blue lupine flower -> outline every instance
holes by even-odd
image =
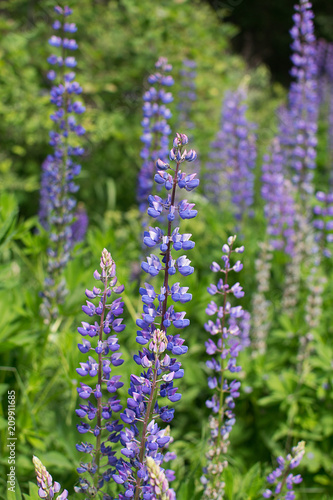
[[[254,176],[253,171],[256,160],[256,138],[253,132],[255,126],[246,119],[245,114],[247,109],[243,102],[246,94],[241,90],[237,91],[226,93],[223,104],[221,122],[221,128],[211,146],[210,160],[207,164],[207,169],[205,190],[208,197],[219,204],[225,198],[230,199],[234,207],[235,217],[240,221],[245,215],[252,216],[250,208],[253,204],[254,188]]]
[[[209,463],[204,469],[204,474],[201,479],[204,486],[204,498],[208,499],[215,498],[223,498],[224,490],[224,484],[222,478],[222,472],[227,465],[226,456],[229,443],[228,436],[235,422],[235,416],[232,411],[235,406],[234,400],[240,395],[239,390],[241,383],[237,380],[227,381],[225,372],[236,373],[242,369],[235,364],[239,353],[247,343],[241,340],[241,320],[244,320],[244,312],[241,306],[232,307],[228,299],[232,294],[236,299],[245,296],[242,288],[238,282],[230,287],[228,281],[230,271],[238,272],[242,267],[239,260],[235,265],[231,265],[231,254],[244,252],[244,246],[234,249],[233,247],[237,236],[229,236],[227,243],[222,248],[222,254],[223,268],[214,262],[211,269],[215,272],[221,272],[223,276],[216,285],[212,283],[208,288],[208,293],[213,296],[222,295],[222,307],[213,300],[207,305],[206,312],[207,316],[217,316],[215,320],[210,319],[204,326],[206,331],[212,335],[205,344],[207,354],[213,357],[207,361],[207,367],[213,371],[213,375],[208,377],[208,387],[213,390],[217,389],[211,399],[206,401],[206,406],[212,410],[213,414],[210,418],[209,424],[211,431],[207,456]]]
[[[196,100],[196,83],[195,85],[196,72],[195,70],[197,66],[195,61],[186,59],[182,63],[183,67],[180,71],[181,81],[181,85],[182,89],[179,93],[179,103],[177,107],[179,111],[179,124],[185,128],[192,130],[195,126],[191,118],[192,103]]]
[[[48,268],[48,276],[43,294],[42,314],[48,319],[57,315],[57,305],[63,301],[65,290],[65,284],[62,276],[62,272],[68,261],[73,243],[72,227],[76,201],[73,194],[77,192],[78,188],[74,181],[81,169],[78,159],[84,152],[83,148],[77,145],[76,136],[82,136],[85,132],[83,127],[76,120],[76,115],[83,113],[85,109],[80,101],[74,101],[75,96],[82,92],[80,85],[74,81],[75,75],[72,71],[67,72],[65,66],[72,67],[76,64],[74,56],[66,57],[51,55],[48,59],[49,63],[57,67],[49,72],[47,77],[54,83],[50,93],[50,102],[56,107],[51,116],[55,129],[50,132],[50,144],[53,148],[53,153],[48,155],[42,166],[39,215],[41,224],[49,231]],[[77,50],[76,40],[68,39],[62,36],[54,35],[49,40],[50,45],[61,50],[62,56],[68,50]],[[65,19],[72,11],[67,7],[56,7],[55,11],[62,16],[62,21],[57,20],[53,25],[54,29],[64,31]],[[71,23],[72,29],[74,31],[75,24]]]
[[[319,102],[317,92],[316,42],[314,33],[312,5],[306,0],[300,0],[299,4],[295,6],[294,25],[290,32],[293,41],[291,45],[293,53],[291,57],[293,65],[291,74],[294,79],[289,90],[289,108],[283,110],[280,116],[280,129],[281,143],[286,147],[284,163],[291,168],[293,175],[293,182],[300,187],[302,198],[306,198],[308,194],[313,192],[312,182],[313,176],[313,170],[316,166],[316,159],[318,106]]]
[[[92,485],[87,478],[80,478],[80,486],[74,489],[78,492],[83,492],[87,487],[92,488],[95,493],[103,486],[104,481],[108,481],[111,475],[111,470],[100,469],[100,463],[101,457],[107,457],[109,466],[114,466],[116,462],[115,454],[109,444],[119,441],[123,426],[114,415],[122,410],[119,399],[115,394],[119,388],[123,386],[119,375],[112,375],[112,366],[117,367],[123,363],[120,353],[115,352],[120,348],[116,334],[124,330],[125,326],[119,317],[123,312],[123,303],[120,296],[111,303],[106,303],[113,293],[121,294],[125,287],[117,285],[116,268],[110,253],[105,248],[102,253],[100,266],[102,272],[95,271],[94,278],[102,283],[101,289],[94,285],[93,290],[86,290],[86,296],[92,300],[98,299],[97,305],[89,301],[82,308],[83,312],[91,318],[97,316],[96,321],[82,322],[82,326],[77,329],[83,337],[82,344],[77,345],[82,353],[91,353],[86,362],[81,362],[77,372],[81,377],[89,377],[87,383],[81,383],[77,389],[79,396],[84,402],[76,411],[78,418],[86,420],[77,425],[77,429],[80,434],[90,433],[96,437],[96,446],[89,443],[81,443],[77,445],[77,450],[86,454],[91,457],[88,463],[81,462],[77,470],[81,475],[89,471],[89,476],[94,476]],[[86,335],[95,340],[93,348],[92,342],[85,339]],[[90,379],[98,377],[94,382]]]
[[[286,460],[281,456],[277,458],[278,466],[274,471],[267,476],[267,480],[270,485],[275,485],[274,491],[271,486],[263,492],[263,498],[275,498],[278,493],[281,500],[291,500],[295,499],[294,486],[302,482],[302,478],[300,474],[294,475],[290,472],[299,465],[305,452],[305,442],[301,441],[296,446],[292,448],[291,453],[287,455]]]
[[[112,476],[114,481],[124,486],[124,494],[119,494],[119,499],[133,498],[152,498],[153,491],[147,470],[147,461],[150,456],[159,467],[164,460],[163,452],[170,440],[170,436],[156,424],[156,419],[169,423],[174,417],[174,409],[166,405],[160,406],[159,398],[166,398],[173,403],[180,400],[181,396],[175,382],[184,376],[184,371],[176,356],[187,353],[187,349],[181,336],[170,331],[172,326],[180,330],[190,324],[183,311],[176,311],[170,299],[176,304],[182,304],[191,300],[192,296],[181,282],[170,283],[169,277],[179,272],[183,276],[193,273],[193,269],[188,258],[184,255],[176,257],[173,252],[192,249],[195,243],[190,240],[190,234],[179,234],[179,227],[172,229],[172,223],[175,215],[188,210],[193,218],[196,214],[192,204],[176,203],[176,189],[188,186],[189,190],[194,189],[198,183],[194,175],[182,177],[181,164],[186,161],[193,161],[197,154],[192,150],[188,152],[184,147],[189,141],[185,134],[177,134],[169,155],[170,160],[177,163],[173,169],[162,159],[157,160],[157,183],[163,177],[172,187],[161,181],[168,193],[166,198],[150,195],[148,213],[154,220],[164,213],[168,214],[166,233],[158,227],[151,227],[144,234],[144,242],[148,248],[158,248],[158,254],[151,254],[142,265],[142,269],[151,276],[164,275],[158,289],[149,282],[139,289],[143,305],[143,315],[137,322],[138,330],[136,339],[141,349],[133,358],[142,369],[140,376],[132,375],[130,381],[129,397],[127,401],[127,407],[121,414],[121,420],[131,427],[121,432],[120,437],[124,459],[119,461]],[[165,469],[164,474],[168,481],[173,480],[173,472]],[[168,460],[172,456],[167,454]]]
[[[173,80],[171,76],[165,74],[172,70],[172,66],[168,63],[166,58],[161,57],[156,63],[155,66],[158,71],[148,77],[148,83],[157,87],[151,87],[143,96],[144,103],[143,108],[143,118],[142,122],[143,132],[141,139],[144,145],[141,151],[141,156],[143,163],[138,178],[138,186],[137,197],[140,211],[143,212],[147,209],[147,198],[152,192],[156,160],[166,161],[168,151],[169,135],[172,133],[167,121],[172,117],[170,110],[166,107],[173,99],[171,92],[166,92],[163,87],[169,87],[173,85]]]

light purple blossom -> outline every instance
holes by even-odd
[[[206,362],[207,367],[213,371],[213,375],[208,377],[208,387],[212,390],[217,389],[211,398],[206,401],[206,406],[211,409],[213,414],[210,418],[211,436],[209,442],[209,450],[206,456],[210,460],[204,470],[204,475],[201,479],[204,488],[204,499],[213,498],[213,491],[218,491],[222,499],[224,484],[222,478],[222,472],[226,465],[226,454],[229,442],[228,437],[235,422],[235,416],[233,412],[235,405],[235,399],[240,395],[239,390],[241,383],[237,380],[228,381],[225,375],[226,371],[237,374],[242,368],[236,364],[239,352],[248,344],[249,322],[249,314],[244,311],[241,306],[232,307],[230,301],[231,295],[238,299],[243,297],[244,293],[239,282],[230,287],[228,281],[230,272],[240,270],[240,261],[236,267],[230,263],[232,253],[243,253],[244,247],[233,249],[236,236],[231,236],[222,248],[222,267],[213,262],[213,271],[222,273],[222,277],[218,281],[216,285],[212,284],[207,289],[209,294],[215,297],[207,306],[206,313],[211,317],[216,316],[204,324],[205,330],[214,337],[205,342],[207,355],[214,356]],[[217,305],[218,295],[221,295],[222,306]]]

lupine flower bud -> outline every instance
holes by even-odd
[[[160,467],[154,460],[154,459],[149,456],[147,458],[147,471],[149,476],[150,482],[152,489],[152,500],[175,500],[176,498],[175,494],[173,490],[169,489],[168,481],[163,471]]]
[[[68,492],[69,491],[65,490],[60,494],[56,496],[54,495],[60,492],[61,487],[58,482],[54,482],[52,477],[47,470],[40,460],[35,456],[33,456],[33,463],[35,468],[37,483],[39,487],[38,494],[41,499],[50,500],[66,500],[68,497]]]

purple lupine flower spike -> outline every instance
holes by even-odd
[[[230,198],[233,205],[236,219],[241,220],[246,215],[252,216],[251,208],[254,194],[254,176],[253,171],[256,161],[256,138],[253,132],[255,125],[247,120],[245,116],[247,108],[244,103],[246,93],[241,89],[236,92],[230,92],[226,93],[222,108],[221,129],[218,133],[216,139],[212,144],[209,163],[207,165],[206,184],[205,189],[208,197],[219,203],[225,198]]]
[[[85,378],[77,390],[82,401],[75,413],[83,420],[77,426],[78,431],[81,435],[88,433],[96,437],[96,445],[83,441],[76,446],[77,450],[88,455],[89,462],[81,462],[77,471],[82,475],[79,486],[75,488],[75,492],[84,492],[88,489],[96,495],[103,486],[104,482],[110,480],[113,470],[104,466],[114,467],[117,460],[110,443],[118,443],[123,426],[114,415],[123,409],[116,394],[118,389],[123,386],[119,375],[112,375],[113,368],[122,364],[121,354],[117,352],[119,348],[117,334],[123,331],[125,327],[122,323],[123,303],[120,296],[108,304],[108,299],[114,294],[121,294],[125,287],[117,284],[116,267],[110,253],[105,248],[102,253],[100,265],[102,272],[94,271],[94,279],[101,283],[101,288],[94,286],[92,290],[86,290],[87,301],[82,310],[91,320],[82,322],[82,326],[77,329],[82,336],[82,343],[77,345],[82,354],[89,354],[86,362],[82,362],[77,370],[78,374]]]
[[[217,498],[222,499],[224,494],[223,470],[228,465],[226,455],[229,443],[229,435],[235,422],[235,416],[233,412],[235,405],[235,400],[239,395],[240,381],[236,380],[229,382],[225,376],[225,372],[236,373],[242,369],[236,363],[239,352],[244,348],[244,344],[240,338],[241,334],[240,324],[244,317],[244,312],[241,306],[232,306],[229,297],[242,298],[244,294],[243,289],[238,282],[231,287],[228,282],[230,271],[239,272],[243,267],[239,259],[235,264],[231,264],[231,257],[234,253],[238,254],[243,253],[245,247],[233,248],[237,236],[230,236],[222,249],[222,266],[214,261],[210,269],[214,272],[223,274],[216,284],[211,284],[208,288],[208,294],[222,296],[222,305],[217,304],[215,300],[210,301],[206,309],[206,314],[211,318],[205,325],[205,329],[212,337],[205,343],[207,354],[213,357],[207,361],[206,365],[212,372],[208,379],[208,387],[214,391],[212,398],[206,401],[206,406],[212,410],[212,415],[209,422],[211,433],[207,455],[208,464],[204,469],[204,474],[201,479],[204,489],[203,498],[207,499]]]
[[[178,112],[178,119],[179,127],[191,131],[189,137],[191,141],[193,137],[193,132],[196,126],[193,120],[193,103],[197,100],[195,79],[196,77],[196,69],[197,65],[195,61],[190,59],[184,59],[182,62],[182,67],[179,73],[181,78],[180,85],[181,83],[181,89],[179,92],[179,102],[177,106]],[[195,164],[195,171],[198,176],[200,173],[200,163],[198,158]]]
[[[77,44],[75,40],[68,37],[77,30],[74,23],[67,23],[67,18],[73,11],[66,7],[55,7],[56,13],[62,17],[53,23],[53,27],[57,34],[49,38],[49,43],[60,55],[51,55],[47,61],[55,68],[48,72],[48,78],[53,84],[50,94],[50,101],[54,106],[54,111],[50,116],[55,128],[50,132],[50,144],[53,149],[42,165],[39,218],[41,223],[49,234],[48,263],[47,271],[48,273],[43,294],[42,314],[48,322],[58,314],[58,304],[62,303],[66,292],[66,287],[62,273],[68,262],[73,244],[72,231],[72,225],[76,201],[73,195],[78,189],[75,179],[81,171],[81,165],[77,162],[84,152],[83,148],[77,145],[77,136],[82,136],[85,132],[83,126],[77,122],[77,116],[85,112],[85,106],[76,98],[83,90],[75,79],[75,73],[71,70],[76,64],[75,57],[66,55],[77,49]]]
[[[194,60],[185,59],[182,63],[182,69],[180,70],[181,82],[182,89],[179,93],[179,103],[177,107],[179,111],[179,122],[184,128],[192,130],[196,127],[191,118],[192,103],[196,100],[196,86],[195,82],[196,72],[195,70],[197,65]]]
[[[290,168],[293,174],[293,182],[300,188],[302,197],[304,201],[313,190],[312,182],[314,170],[316,166],[316,159],[318,107],[319,102],[317,94],[316,42],[314,33],[312,5],[306,0],[300,0],[299,4],[295,5],[294,25],[290,32],[293,41],[291,45],[293,53],[291,57],[293,65],[291,74],[294,79],[291,85],[289,95],[289,108],[282,111],[280,129],[281,143],[286,147],[285,162]]]
[[[142,166],[138,176],[138,185],[137,198],[141,212],[145,212],[147,208],[147,198],[152,192],[155,168],[155,162],[159,157],[163,162],[167,159],[169,139],[171,131],[168,121],[172,115],[167,105],[173,101],[172,93],[167,89],[174,84],[172,76],[167,74],[173,69],[166,58],[161,57],[155,64],[157,72],[148,77],[148,83],[152,85],[149,90],[143,96],[144,103],[143,108],[143,118],[142,122],[143,132],[141,139],[144,145],[141,151]]]
[[[274,471],[267,476],[267,481],[271,486],[264,491],[262,496],[267,499],[271,498],[272,499],[278,498],[282,500],[294,500],[296,497],[294,491],[294,486],[302,482],[302,478],[300,474],[294,475],[292,472],[300,463],[305,452],[305,442],[301,441],[294,447],[293,447],[291,452],[285,459],[281,456],[277,458],[278,466]]]
[[[194,270],[185,254],[177,257],[176,252],[189,250],[194,247],[194,242],[190,240],[191,234],[181,234],[179,227],[173,228],[173,222],[178,213],[181,219],[196,217],[197,212],[192,204],[184,200],[176,202],[176,188],[192,191],[199,183],[194,174],[189,176],[182,172],[181,167],[184,162],[195,161],[196,151],[184,149],[189,140],[185,134],[177,134],[168,158],[176,164],[173,168],[164,160],[158,159],[156,163],[157,171],[154,180],[166,189],[166,197],[149,195],[148,215],[154,219],[158,219],[162,213],[166,215],[167,225],[166,233],[158,227],[150,227],[144,234],[144,243],[149,248],[156,248],[158,254],[151,254],[142,265],[142,269],[152,277],[160,275],[160,284],[158,288],[147,282],[140,289],[143,311],[142,318],[137,320],[138,331],[136,339],[141,349],[133,358],[142,369],[140,376],[132,375],[130,381],[129,397],[127,401],[127,407],[121,414],[122,421],[129,427],[120,432],[120,438],[124,459],[116,464],[116,471],[112,477],[115,482],[123,485],[124,493],[119,495],[119,500],[124,500],[132,497],[136,500],[140,498],[154,498],[152,486],[147,469],[147,461],[150,456],[159,467],[163,462],[172,458],[172,454],[163,452],[171,440],[168,431],[159,427],[157,420],[168,423],[173,419],[174,409],[159,400],[166,398],[172,403],[179,401],[182,395],[178,392],[177,381],[185,375],[177,356],[187,353],[188,349],[180,335],[180,330],[189,325],[189,320],[185,318],[185,312],[175,308],[171,302],[183,304],[191,300],[192,296],[184,284],[174,279],[170,284],[170,277],[176,275],[187,276]],[[164,472],[167,481],[173,480],[175,473],[167,468]]]
[[[40,460],[35,456],[33,456],[33,462],[35,470],[37,483],[38,487],[38,494],[41,499],[48,500],[66,500],[68,497],[68,490],[63,490],[62,494],[58,494],[61,488],[61,486],[58,482],[54,481],[52,477],[47,470]]]

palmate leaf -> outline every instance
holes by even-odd
[[[261,496],[265,481],[265,477],[262,476],[261,465],[260,463],[256,463],[244,474],[242,473],[234,467],[228,467],[224,470],[223,477],[226,485],[225,488],[225,496],[226,500],[258,500],[263,497]]]

